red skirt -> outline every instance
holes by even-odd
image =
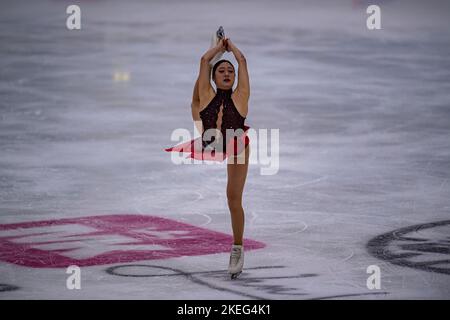
[[[234,137],[228,141],[226,147],[225,152],[221,151],[214,150],[210,150],[203,148],[202,137],[199,137],[164,150],[168,152],[177,152],[186,153],[189,155],[185,158],[190,158],[200,160],[223,161],[228,157],[233,155],[234,156],[240,154],[248,145],[250,141],[248,137],[247,132],[250,127],[244,125],[244,133],[238,137]]]

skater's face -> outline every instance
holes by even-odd
[[[213,74],[213,79],[215,83],[218,88],[226,90],[232,88],[235,80],[235,71],[233,65],[232,65],[228,62],[223,62],[216,68],[214,76]]]

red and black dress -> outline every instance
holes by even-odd
[[[216,94],[207,107],[200,111],[200,116],[203,126],[203,132],[201,137],[180,144],[170,148],[165,149],[164,151],[188,153],[187,157],[200,160],[224,161],[229,156],[240,154],[249,143],[249,139],[247,133],[249,127],[244,124],[246,118],[241,115],[235,106],[231,97],[232,93],[232,89],[225,90],[217,88]],[[217,122],[222,106],[221,127],[219,131],[217,128]]]

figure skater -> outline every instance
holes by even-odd
[[[227,186],[226,190],[228,205],[230,211],[234,242],[231,248],[228,271],[233,280],[242,272],[244,261],[243,233],[244,229],[244,211],[242,205],[242,196],[247,175],[250,150],[249,139],[247,135],[248,126],[244,124],[247,115],[250,92],[249,76],[245,57],[232,41],[224,35],[222,26],[221,26],[213,38],[212,47],[201,57],[199,75],[194,86],[193,95],[191,106],[193,119],[202,134],[201,137],[165,150],[170,151],[187,152],[191,158],[207,160],[227,160]],[[232,52],[238,64],[238,83],[236,88],[233,92],[236,74],[233,64],[228,60],[220,59],[225,51]],[[215,92],[210,81],[210,75],[217,88]]]

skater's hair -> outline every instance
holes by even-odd
[[[218,61],[214,64],[212,71],[212,79],[214,79],[216,69],[218,68],[220,64],[224,62],[228,62],[233,68],[234,72],[235,70],[234,66],[229,60],[223,59],[222,59]]]

